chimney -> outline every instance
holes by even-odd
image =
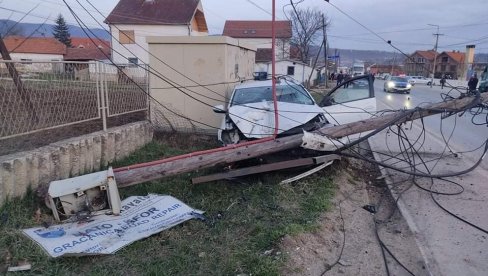
[[[464,69],[463,76],[465,80],[468,80],[471,76],[473,72],[473,68],[475,49],[475,45],[467,45],[466,48],[464,63]]]

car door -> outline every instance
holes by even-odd
[[[343,83],[335,88],[326,95],[319,105],[324,110],[324,114],[330,124],[337,125],[341,125],[371,118],[376,112],[376,102],[373,83],[373,79],[371,75],[365,75],[353,78]]]

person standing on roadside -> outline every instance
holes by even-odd
[[[469,92],[475,91],[477,87],[478,83],[478,80],[477,75],[475,72],[474,74],[470,79],[468,82],[468,86]]]
[[[340,72],[337,76],[337,86],[338,86],[343,82],[344,78],[343,72],[341,70]]]
[[[441,89],[443,89],[446,82],[445,76],[443,75],[440,81],[441,87]]]

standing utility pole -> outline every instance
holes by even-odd
[[[436,66],[437,54],[438,44],[439,36],[444,35],[439,33],[439,25],[433,24],[429,24],[427,25],[437,27],[437,32],[434,34],[432,34],[436,36],[435,48],[434,46],[435,55],[433,65],[432,75],[430,87],[432,88],[436,71]]]
[[[394,68],[396,60],[396,52],[394,52],[394,57],[393,57],[391,69],[390,76],[393,76]]]
[[[328,46],[326,28],[325,20],[325,16],[324,14],[322,18],[323,32],[323,36],[324,52],[324,58],[325,56],[324,63],[325,61],[324,70],[324,75],[325,87],[327,88],[329,72],[328,74]]]

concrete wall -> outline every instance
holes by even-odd
[[[97,171],[115,161],[123,158],[151,141],[153,136],[153,130],[150,122],[137,122],[95,133],[57,142],[35,150],[8,155],[0,157],[0,204],[4,203],[7,198],[20,197],[24,195],[29,187],[36,189],[39,185],[47,185],[50,181],[64,179]]]
[[[202,129],[209,133],[217,133],[213,127],[220,127],[221,117],[212,112],[212,106],[226,103],[236,83],[243,79],[251,79],[253,75],[255,59],[255,48],[251,46],[240,45],[238,40],[227,37],[207,36],[209,37],[148,37],[149,50],[178,72],[170,68],[154,58],[150,58],[150,66],[168,79],[173,80],[173,85],[189,88],[179,90],[174,88],[164,80],[153,75],[150,77],[151,95],[159,102],[190,119],[204,123],[212,127],[196,124],[197,127]],[[183,119],[175,117],[174,121],[176,130],[186,130],[187,125],[177,125]],[[198,86],[196,83],[206,86]],[[168,115],[175,116],[173,113]]]

